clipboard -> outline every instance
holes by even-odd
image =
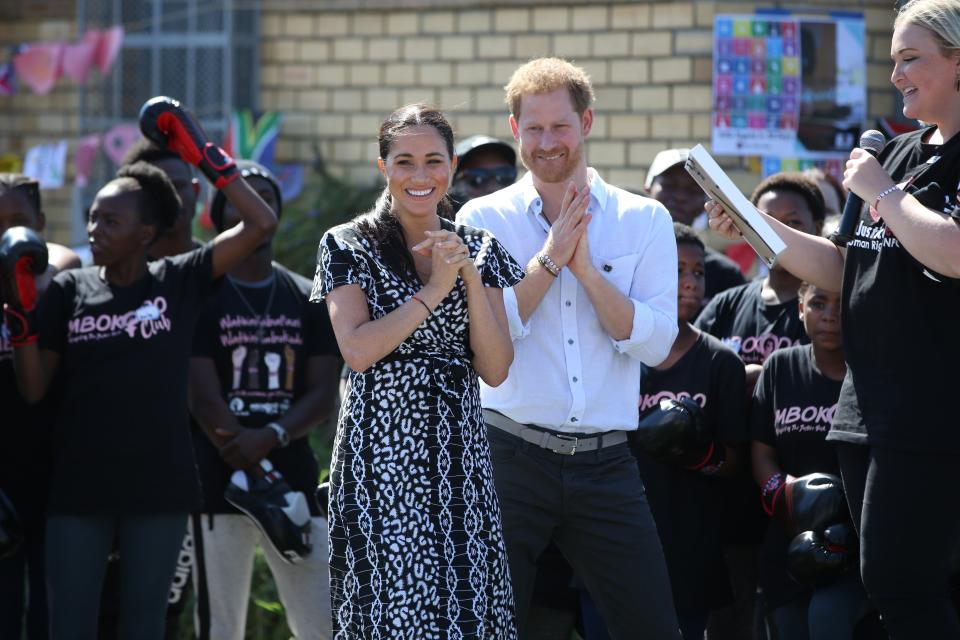
[[[786,245],[760,214],[756,208],[735,185],[702,145],[698,144],[690,151],[684,167],[709,197],[722,205],[744,238],[768,267],[772,266],[777,255],[785,249]]]

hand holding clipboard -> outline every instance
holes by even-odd
[[[738,231],[768,267],[772,266],[777,255],[785,249],[786,245],[760,214],[754,205],[739,190],[702,145],[697,144],[690,152],[685,165],[686,171],[694,178],[710,199],[721,205]],[[723,227],[717,231],[724,232]]]

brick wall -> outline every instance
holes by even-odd
[[[381,119],[397,106],[419,100],[436,103],[449,113],[458,135],[484,133],[510,139],[501,88],[516,67],[533,56],[558,55],[572,59],[590,72],[597,92],[596,123],[588,145],[588,160],[610,181],[626,187],[639,187],[652,158],[660,149],[709,141],[712,24],[715,13],[753,12],[756,4],[696,0],[685,2],[613,2],[555,0],[286,0],[263,3],[261,54],[261,108],[280,110],[287,115],[278,151],[280,161],[310,161],[318,147],[334,171],[366,184],[377,179],[375,134]],[[25,91],[11,97],[0,97],[0,152],[22,153],[37,143],[76,138],[79,98],[69,79],[64,79],[44,98]],[[893,115],[895,100],[889,81],[889,43],[892,14],[890,0],[862,0],[844,6],[867,15],[869,115]],[[16,43],[76,37],[73,5],[65,0],[26,0],[30,8],[4,15],[0,23],[0,47]],[[43,193],[52,238],[68,242],[70,187]],[[742,189],[751,190],[758,178],[733,158],[725,163]],[[820,12],[836,8],[834,0],[814,0],[801,6]],[[772,5],[798,10],[800,4],[778,0]],[[73,144],[68,155],[68,174],[72,174]]]
[[[753,12],[755,4],[707,1],[628,3],[609,2],[543,3],[528,1],[466,9],[458,1],[408,2],[419,8],[366,10],[370,2],[339,0],[336,10],[317,8],[305,1],[293,9],[263,11],[261,107],[287,113],[278,153],[285,160],[310,160],[317,147],[335,170],[363,182],[377,180],[375,135],[380,121],[395,107],[418,100],[437,104],[449,114],[458,136],[482,133],[510,139],[502,88],[515,68],[532,57],[556,54],[573,60],[590,72],[596,92],[596,122],[587,147],[588,160],[611,182],[628,187],[640,187],[653,156],[665,148],[710,141],[712,26],[715,13]],[[867,17],[869,106],[871,116],[894,114],[894,96],[889,83],[889,40],[893,13],[889,0],[864,0],[846,9],[863,11]],[[759,179],[734,160],[726,163],[736,181],[747,190]],[[804,4],[813,12],[834,9],[836,4],[824,1]],[[777,2],[782,6],[798,11],[797,3]]]
[[[79,128],[79,94],[69,79],[61,79],[51,92],[44,96],[35,95],[23,86],[14,96],[0,97],[0,153],[12,153],[23,157],[30,147],[63,139],[72,141],[68,151],[68,171],[72,177],[71,162]],[[0,21],[0,48],[5,49],[17,43],[55,40],[73,40],[76,36],[76,27],[73,18],[73,7],[68,7],[62,2],[31,2],[33,11],[24,10],[21,16],[10,16]],[[47,237],[67,244],[71,239],[71,227],[69,218],[72,178],[63,189],[42,191],[43,208],[47,214]]]

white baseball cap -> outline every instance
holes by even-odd
[[[648,191],[654,179],[676,165],[685,163],[689,156],[689,148],[676,148],[662,151],[656,155],[648,171],[644,186]]]

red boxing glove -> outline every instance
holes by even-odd
[[[0,238],[0,278],[3,297],[6,303],[3,307],[5,323],[10,337],[11,345],[17,347],[37,342],[37,291],[35,277],[46,272],[48,260],[46,244],[33,230],[25,227],[11,227]]]
[[[176,100],[165,96],[157,96],[144,103],[139,113],[139,125],[143,135],[161,147],[175,151],[186,162],[199,168],[218,190],[236,180],[240,175],[234,161],[228,154],[210,141],[195,117]]]

